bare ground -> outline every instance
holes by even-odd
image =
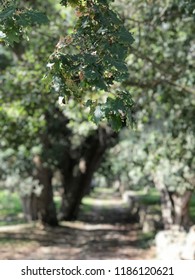
[[[23,225],[0,227],[0,259],[24,259],[63,260],[78,260],[97,259],[101,260],[106,259],[155,259],[155,250],[153,246],[148,247],[148,243],[144,238],[137,223],[133,223],[129,219],[128,209],[121,206],[121,202],[119,198],[113,198],[106,202],[106,208],[102,208],[102,199],[97,200],[92,210],[86,214],[81,212],[79,220],[74,222],[65,222],[61,223],[60,227],[52,228],[44,228],[38,224],[30,225]]]

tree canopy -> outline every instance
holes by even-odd
[[[114,129],[119,130],[124,124],[132,124],[132,118],[131,109],[133,102],[130,93],[124,88],[120,88],[115,84],[127,78],[127,68],[125,60],[133,42],[133,38],[131,34],[125,27],[122,21],[114,11],[110,8],[109,1],[61,1],[61,4],[66,6],[69,4],[76,8],[76,15],[77,19],[73,31],[69,34],[61,33],[60,38],[53,52],[50,56],[47,64],[48,72],[45,76],[44,80],[45,84],[50,85],[64,103],[71,99],[75,99],[84,106],[89,107],[89,119],[96,123],[107,120]],[[5,1],[3,10],[0,14],[0,23],[2,27],[1,35],[1,39],[11,45],[19,42],[22,34],[27,36],[26,27],[34,28],[38,25],[43,24],[48,24],[48,17],[41,12],[30,8],[26,8],[17,1]]]

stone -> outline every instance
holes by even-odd
[[[186,237],[186,240],[183,246],[181,254],[181,259],[190,260],[195,260],[195,225],[194,225],[190,228],[189,232]]]
[[[142,228],[143,233],[148,233],[156,231],[156,229],[160,228],[162,227],[161,222],[161,216],[159,212],[154,210],[152,207],[148,206],[141,206],[139,209],[139,222]]]
[[[137,216],[139,210],[139,206],[140,196],[134,191],[127,191],[123,193],[122,198],[124,202],[125,203],[127,204],[130,210],[131,216]]]
[[[145,233],[149,233],[154,232],[156,228],[155,227],[155,221],[152,219],[146,219],[143,223],[142,228],[142,232]]]
[[[168,230],[159,231],[156,236],[155,238],[156,250],[156,258],[162,260],[177,260],[181,259],[181,253],[186,240],[187,234],[184,230],[182,230],[177,227],[173,227],[172,229]]]

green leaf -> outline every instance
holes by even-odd
[[[68,0],[61,0],[60,3],[62,5],[67,6],[68,4]]]
[[[1,12],[0,13],[0,21],[3,21],[7,19],[12,17],[14,14],[16,9],[15,6],[10,6],[8,7]]]
[[[42,13],[41,12],[28,10],[28,11],[22,13],[18,16],[16,18],[19,25],[25,26],[37,24],[39,25],[43,24],[47,24],[49,21],[46,15]]]
[[[87,100],[87,102],[85,104],[86,107],[91,107],[93,103],[92,100],[88,99],[90,100]]]
[[[125,29],[125,27],[121,27],[121,28],[118,35],[119,39],[121,43],[128,43],[130,46],[134,41],[134,39],[130,32]]]
[[[112,114],[110,118],[109,122],[113,130],[118,131],[121,129],[122,125],[122,121],[119,115]]]
[[[113,60],[112,63],[112,65],[116,67],[116,69],[120,72],[128,72],[128,69],[125,63],[120,61]]]
[[[13,45],[14,42],[19,42],[19,36],[20,34],[18,28],[15,26],[14,25],[12,29],[6,30],[6,41],[11,45]]]

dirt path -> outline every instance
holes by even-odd
[[[81,213],[78,221],[72,222],[63,222],[60,227],[43,229],[40,225],[24,225],[4,227],[0,227],[0,259],[69,259],[79,259],[83,260],[90,259],[154,259],[154,248],[150,248],[144,249],[146,243],[143,239],[138,225],[130,223],[128,219],[128,209],[121,207],[121,202],[118,197],[109,201],[107,198],[106,207],[101,208],[103,203],[105,206],[105,199],[101,199],[97,200],[91,212],[86,214]]]

